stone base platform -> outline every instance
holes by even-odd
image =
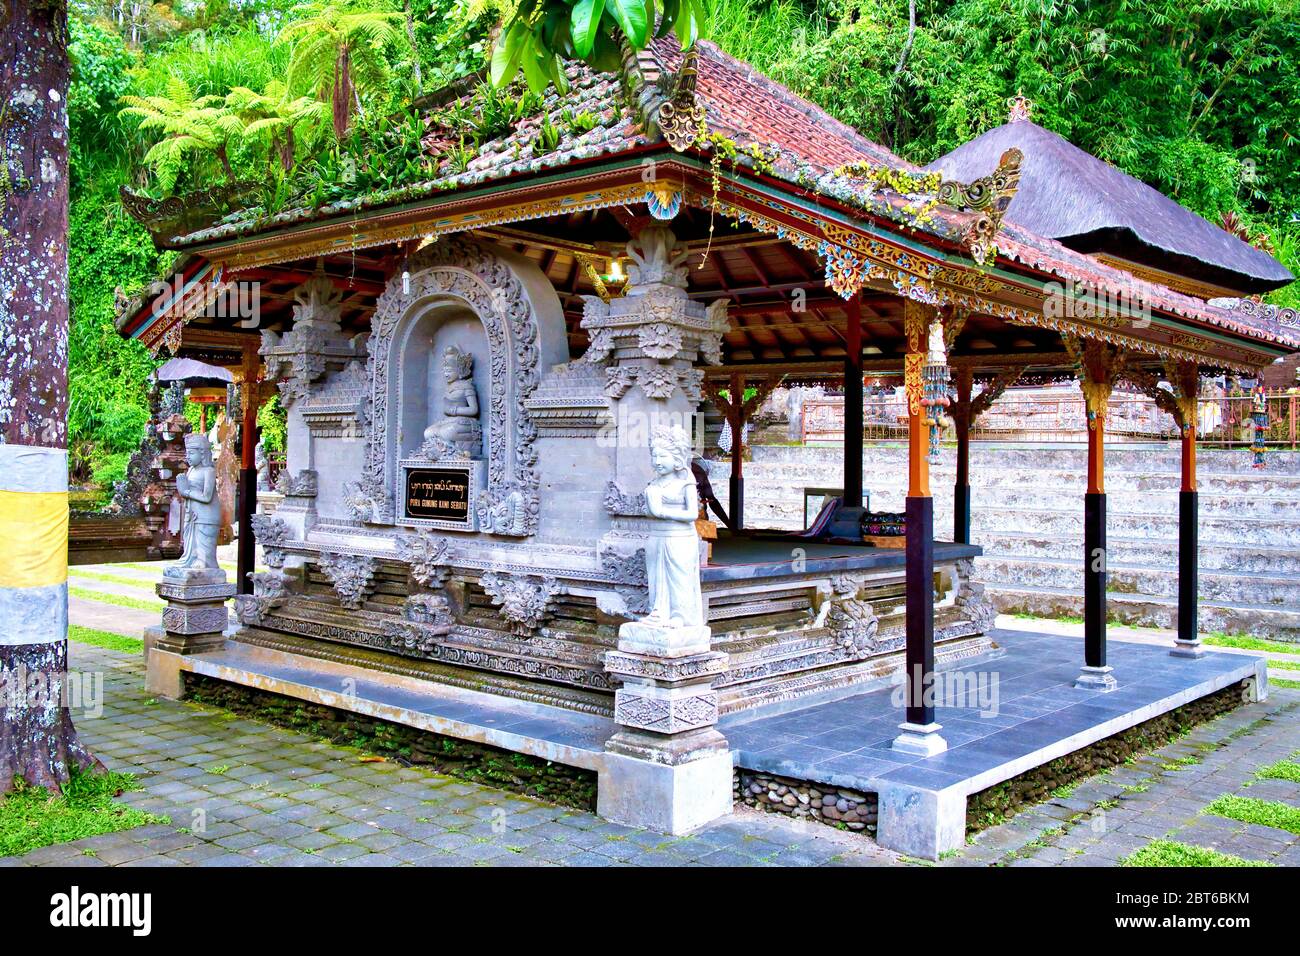
[[[936,717],[949,749],[926,758],[891,748],[903,713],[894,687],[784,703],[723,717],[718,755],[738,767],[875,795],[879,805],[877,839],[882,846],[929,860],[964,844],[968,796],[1231,685],[1242,684],[1252,699],[1263,699],[1268,687],[1264,660],[1214,651],[1194,660],[1172,656],[1167,647],[1112,642],[1109,656],[1118,689],[1104,693],[1074,687],[1083,656],[1080,639],[996,629],[997,652],[941,669]],[[148,687],[160,696],[182,697],[186,673],[198,674],[597,772],[602,812],[642,825],[682,833],[726,811],[725,805],[701,809],[681,787],[693,781],[665,781],[630,773],[606,747],[620,727],[608,717],[227,640],[223,649],[182,655],[153,646],[148,652]],[[672,796],[667,808],[647,809],[666,793]],[[730,791],[711,784],[708,793]]]
[[[902,716],[895,690],[881,689],[807,707],[730,715],[719,722],[738,767],[878,795],[878,840],[883,846],[913,856],[932,859],[965,843],[966,797],[1231,685],[1242,684],[1252,700],[1264,699],[1268,690],[1264,660],[1215,652],[1193,660],[1170,655],[1170,648],[1111,642],[1108,655],[1118,687],[1108,693],[1074,687],[1083,659],[1082,640],[997,629],[990,634],[1004,653],[938,671],[936,718],[949,749],[927,758],[892,748]]]

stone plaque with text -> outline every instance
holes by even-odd
[[[474,507],[482,487],[484,461],[447,461],[429,462],[417,460],[403,460],[399,472],[398,498],[402,523],[459,530],[475,530],[477,525]]]

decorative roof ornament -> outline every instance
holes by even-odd
[[[997,168],[990,175],[965,183],[955,180],[942,181],[937,192],[938,201],[953,208],[979,211],[983,213],[968,229],[964,238],[972,257],[981,265],[988,263],[996,254],[995,239],[1003,218],[1019,186],[1023,154],[1018,148],[1010,148],[1002,154]]]
[[[694,144],[707,120],[706,109],[697,102],[696,95],[699,56],[697,47],[693,47],[684,54],[680,67],[674,75],[672,91],[667,100],[659,107],[656,122],[663,137],[675,151],[682,152]]]
[[[1010,98],[1006,101],[1009,109],[1008,118],[1009,123],[1028,121],[1032,119],[1033,102],[1024,96],[1022,91],[1018,91],[1016,96]]]
[[[157,199],[134,191],[124,185],[118,189],[122,206],[127,214],[146,228],[159,248],[171,248],[171,240],[175,237],[213,224],[224,214],[244,209],[257,184],[249,181],[227,183],[161,199]]]

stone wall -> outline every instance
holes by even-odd
[[[810,783],[786,777],[737,768],[734,774],[733,787],[733,802],[766,812],[780,813],[798,820],[811,820],[849,830],[875,834],[878,808],[877,795]]]
[[[1246,451],[1203,450],[1198,454],[1201,629],[1300,641],[1300,454],[1270,451],[1263,469],[1256,469]],[[977,442],[971,449],[971,514],[973,543],[985,548],[975,566],[999,611],[1049,616],[1082,614],[1082,533],[1085,451],[1077,447],[1003,447]],[[1107,451],[1109,613],[1116,622],[1167,628],[1175,626],[1177,601],[1179,450],[1156,444],[1146,448],[1116,447]],[[801,528],[804,487],[839,487],[843,481],[841,448],[756,446],[746,469],[745,521],[750,527]],[[873,511],[901,511],[906,491],[906,448],[873,444],[864,451],[864,485]],[[952,534],[954,450],[945,446],[939,464],[932,466],[936,536],[945,540]],[[714,462],[711,484],[726,503],[728,462]]]

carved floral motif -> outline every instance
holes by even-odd
[[[354,610],[360,607],[373,588],[373,579],[377,565],[376,558],[358,554],[345,554],[322,551],[317,558],[320,569],[331,581],[343,607]]]
[[[418,532],[398,537],[397,550],[401,560],[410,564],[410,577],[423,587],[435,589],[440,588],[445,584],[454,550],[447,538],[433,535],[426,532]]]
[[[502,615],[511,625],[511,629],[521,636],[529,636],[540,628],[550,613],[550,602],[561,590],[559,583],[552,576],[510,574],[502,572],[487,572],[480,578],[480,585],[500,610]]]

